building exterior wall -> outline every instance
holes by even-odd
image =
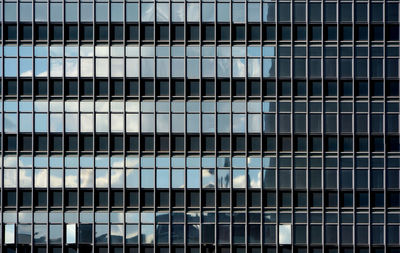
[[[259,1],[118,1],[4,1],[0,1],[1,148],[1,252],[57,253],[62,252],[191,252],[321,252],[328,253],[399,252],[400,201],[399,184],[399,1]]]

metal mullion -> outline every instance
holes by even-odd
[[[230,87],[229,93],[230,92],[229,100],[230,104],[229,121],[230,130],[229,132],[230,148],[229,152],[230,176],[230,203],[231,201],[230,210],[230,214],[231,212],[230,219],[230,249],[232,252],[233,248],[233,218],[232,218],[234,211],[233,203],[234,199],[234,195],[237,191],[233,189],[233,168],[232,164],[233,156],[233,148],[232,119],[232,93],[233,95],[232,87],[233,79],[232,75],[233,69],[232,38],[232,33],[229,35],[231,36],[230,45],[230,73],[229,77]],[[218,128],[218,113],[217,100],[215,105],[217,118],[216,120],[217,126]],[[231,26],[233,27],[232,23],[233,23],[231,20]],[[231,14],[232,12],[232,7],[231,9]],[[218,132],[218,129],[215,130]],[[217,84],[216,87],[217,88]],[[217,89],[216,90],[217,93]]]
[[[138,218],[139,216],[138,225],[138,250],[140,253],[141,245],[141,225],[142,227],[141,218],[141,163],[141,158],[142,154],[141,147],[141,135],[142,131],[141,122],[141,118],[142,114],[141,109],[141,103],[142,99],[141,92],[141,59],[142,61],[141,47],[141,1],[138,1],[138,66],[139,70],[138,75],[138,119],[139,128],[138,137],[138,155],[137,153],[138,159],[138,187],[137,191],[138,195]]]
[[[184,144],[185,172],[185,176],[184,180],[185,186],[184,190],[187,194],[187,168],[186,164],[187,156],[187,128],[186,95],[186,88],[184,91]],[[202,39],[203,41],[202,23],[203,25],[202,18],[202,1],[199,1],[199,52],[200,50],[199,59],[200,60],[199,67],[199,76],[201,81],[202,79],[202,69],[203,57],[202,52],[203,46]],[[202,193],[201,188],[198,189],[199,197],[199,251],[203,250],[202,249],[202,228],[203,230],[202,223],[202,207],[201,203],[202,199]],[[187,21],[187,16],[186,14],[185,16],[185,20]],[[185,10],[186,13],[187,14],[187,10]]]
[[[230,203],[229,209],[230,213],[229,228],[229,245],[231,252],[233,249],[233,230],[232,232],[233,225],[233,221],[232,217],[233,211],[233,183],[232,154],[232,148],[230,148],[229,161],[230,159],[230,169],[229,173],[230,181],[229,189]],[[229,64],[230,62],[229,69],[230,74],[229,76],[230,80],[228,81],[232,84],[232,69],[233,69],[232,64],[233,60],[232,56],[232,52],[233,44],[232,46],[233,37],[232,33],[233,33],[233,4],[231,1],[230,4],[230,32],[229,37],[230,35],[229,45],[230,49],[229,54]],[[218,151],[217,143],[218,133],[218,112],[217,107],[218,83],[216,78],[215,83],[215,103],[214,107],[215,113],[215,151],[216,149],[215,155]],[[230,138],[229,136],[230,143],[230,147],[232,147],[232,135],[230,130]],[[230,95],[232,94],[232,86],[230,84]],[[232,96],[230,96],[230,102],[233,100],[231,100]],[[216,199],[218,201],[218,195]],[[216,185],[217,188],[218,181]],[[217,168],[217,174],[218,170]],[[218,173],[217,177],[218,178]]]
[[[336,106],[337,116],[337,134],[336,138],[337,142],[337,148],[336,153],[337,151],[338,167],[338,174],[339,178],[338,182],[339,190],[341,185],[340,176],[342,170],[341,163],[342,153],[340,148],[341,140],[340,141],[341,131],[340,127],[341,117],[340,103],[339,80],[340,76],[339,75],[340,68],[339,64],[340,60],[340,45],[342,44],[340,40],[340,21],[339,17],[340,13],[340,1],[336,5],[336,24],[335,24],[337,28],[336,33],[336,65],[335,63],[336,69],[336,80],[335,80],[337,88]],[[338,235],[337,239],[339,251],[341,247],[341,216],[342,210],[340,207],[340,191],[338,195],[339,199],[338,206],[339,204],[339,210],[338,231],[337,229]],[[325,113],[325,95],[323,98],[323,113]],[[353,196],[353,218],[354,216],[354,193],[352,190]],[[325,241],[325,238],[322,239]],[[353,179],[354,181],[354,176]]]
[[[94,0],[92,9],[93,23],[92,29],[93,35],[93,91],[93,109],[92,113],[93,117],[93,131],[92,135],[93,139],[92,145],[94,166],[93,171],[93,176],[92,180],[93,180],[92,203],[92,208],[91,212],[95,218],[96,186],[95,179],[95,158],[94,160],[95,147],[94,143],[95,143],[94,137],[96,132],[96,123],[95,125],[96,117],[96,103],[97,99],[96,92],[96,78],[97,74],[96,65],[96,36],[95,24],[96,16],[96,10],[95,12],[97,2]],[[92,228],[92,250],[94,250],[95,234],[95,219],[93,219]],[[80,148],[78,148],[78,156],[80,161],[81,153]],[[81,167],[79,162],[79,182],[81,179],[80,177],[81,175],[80,171]],[[78,138],[78,147],[80,146],[80,138]],[[79,122],[82,124],[80,116]],[[79,253],[79,246],[78,248],[78,253]],[[81,112],[78,113],[81,115]],[[80,110],[80,105],[79,108]],[[80,136],[80,131],[79,134]],[[80,184],[79,187],[80,189]]]
[[[352,138],[353,153],[352,151],[353,159],[353,168],[357,166],[356,165],[356,158],[357,160],[356,151],[356,129],[355,125],[356,121],[355,117],[355,113],[354,88],[352,90],[352,134]],[[356,194],[357,194],[355,185],[355,173],[354,168],[353,171],[353,225],[353,229],[352,233],[353,237],[353,250],[355,253],[356,247]],[[352,46],[352,83],[355,84],[355,75],[354,71],[355,67],[354,61],[355,55],[355,19],[353,14],[352,17],[352,42],[351,40]],[[340,81],[339,79],[338,88],[338,107],[341,101],[340,96],[341,98],[340,89]],[[352,14],[356,13],[355,12],[355,1],[353,0],[352,3]],[[340,61],[340,57],[339,57],[338,61]],[[340,51],[338,55],[340,56]]]
[[[245,134],[245,156],[246,160],[245,169],[245,177],[247,180],[248,174],[248,166],[247,161],[248,155],[247,148],[248,132],[247,121],[248,117],[247,102],[247,91],[248,69],[248,57],[247,53],[248,51],[248,44],[247,42],[249,38],[248,37],[249,32],[248,29],[249,26],[248,21],[248,3],[246,0],[245,5],[245,22],[246,20],[245,29],[245,42],[244,40],[245,46],[245,58],[246,68],[245,70],[246,74],[244,79],[245,91],[245,96],[244,100],[245,106],[245,114],[246,120],[245,131],[244,136]],[[245,236],[244,234],[245,240],[245,244],[246,252],[250,251],[249,250],[248,245],[248,205],[246,204],[245,209]],[[245,204],[248,200],[249,190],[248,191],[249,186],[247,181],[246,183],[245,192]],[[232,112],[232,104],[231,107],[231,132],[233,132],[233,118],[234,114]],[[231,98],[231,100],[231,105],[233,102]]]
[[[34,132],[35,132],[34,128],[35,124],[35,112],[34,108],[35,92],[34,86],[35,80],[35,54],[34,49],[36,44],[35,41],[35,12],[35,1],[32,4],[32,30],[33,28],[32,37],[32,99],[32,138],[32,143],[31,147],[32,153],[32,161],[34,165],[34,158],[35,150],[34,146],[35,140],[34,136],[35,136]],[[49,240],[50,230],[49,213],[50,215],[49,204],[50,206],[49,200],[51,199],[50,192],[50,175],[47,178],[47,215],[46,230],[46,234],[47,238],[46,243],[47,252],[49,252]],[[48,33],[47,40],[47,46],[48,48],[49,35],[50,5],[50,1],[48,0],[46,9],[47,13],[47,28],[48,26],[47,33]],[[32,211],[33,211],[34,189],[34,185],[32,185],[31,202]],[[50,174],[50,169],[48,164],[47,172]],[[35,166],[32,166],[32,170],[34,171]],[[64,244],[62,244],[61,246],[63,251]],[[61,241],[62,241],[64,236],[62,234]],[[62,214],[63,218],[64,211],[63,209]],[[34,179],[34,173],[32,174]],[[61,207],[64,208],[64,206]],[[48,71],[49,73],[49,68]]]
[[[124,1],[122,2],[123,14],[123,47],[124,55],[123,60],[124,64],[123,85],[123,118],[124,122],[123,141],[124,141],[123,146],[123,154],[122,154],[124,162],[123,163],[123,173],[124,177],[123,182],[122,196],[123,198],[122,202],[123,204],[122,209],[123,215],[124,217],[122,221],[123,231],[123,238],[122,242],[123,252],[127,251],[126,250],[126,209],[127,204],[126,189],[126,161],[127,154],[126,149],[126,93],[126,81],[127,83],[126,76],[126,33],[126,2]],[[111,239],[111,234],[110,237]]]
[[[18,204],[19,202],[19,145],[19,136],[20,138],[19,129],[19,85],[20,81],[19,64],[20,59],[19,52],[20,43],[19,32],[19,26],[20,28],[19,19],[19,5],[17,1],[16,6],[16,13],[17,21],[16,19],[17,31],[17,39],[15,43],[16,45],[16,53],[17,51],[16,59],[17,63],[16,70],[16,102],[17,106],[16,115],[16,127],[17,125],[16,134],[16,148],[15,155],[17,159],[17,165],[15,169],[16,171],[16,184],[15,188],[16,196],[16,205],[15,210],[18,215],[20,209]],[[33,213],[33,209],[32,207],[31,228],[31,234],[33,235],[34,230],[33,231],[34,226]],[[33,245],[33,237],[32,235],[31,242],[32,247]],[[3,109],[3,113],[2,117],[4,118],[4,107]],[[17,224],[20,222],[17,216]],[[3,91],[4,89],[4,82],[3,84]],[[5,100],[3,95],[3,102]],[[4,170],[4,163],[3,165],[3,172]],[[2,54],[4,60],[4,54]],[[3,158],[5,155],[3,152]],[[34,180],[32,180],[32,181],[34,185]],[[1,211],[4,212],[4,210]],[[4,49],[4,44],[3,47]],[[4,76],[4,71],[3,74]],[[16,243],[17,245],[17,240]],[[18,248],[17,251],[18,253]]]
[[[157,69],[156,58],[157,60],[156,53],[156,30],[157,6],[156,1],[153,1],[154,8],[153,31],[153,67],[154,71],[153,86],[153,99],[154,109],[153,113],[154,117],[153,144],[153,185],[153,211],[154,215],[155,215],[156,205],[156,191],[157,193],[156,184],[156,171],[157,173],[156,164],[157,152],[156,148],[157,140],[157,119],[156,96],[156,87]],[[153,248],[153,252],[155,253],[156,251],[156,220],[154,217],[153,226],[154,241]]]
[[[306,248],[308,252],[310,249],[310,242],[309,233],[309,220],[310,216],[309,198],[308,189],[309,191],[308,182],[308,169],[310,161],[310,154],[309,141],[310,137],[309,126],[309,119],[308,121],[309,113],[309,107],[310,99],[309,84],[310,80],[309,71],[309,65],[310,57],[309,52],[310,46],[309,41],[308,30],[306,33],[307,38],[306,41],[306,56],[305,60],[306,64],[305,68],[306,70],[305,77],[306,75],[306,96],[305,100],[306,104],[306,147],[306,199],[307,203],[306,212],[306,229],[307,233],[306,238]],[[324,193],[324,172],[325,166],[324,157],[324,153],[322,153],[321,158],[322,162],[321,167],[321,177],[322,183],[321,185]],[[310,1],[306,0],[306,27],[309,28],[309,7]],[[321,140],[324,133],[324,118],[322,114],[321,125]],[[322,212],[325,213],[324,196],[322,193]],[[322,226],[324,229],[324,215],[322,215]],[[324,252],[324,244],[322,244],[323,250]]]
[[[214,22],[215,26],[214,33],[214,80],[216,81],[218,77],[217,69],[218,63],[218,57],[217,46],[218,36],[217,32],[218,28],[218,16],[217,12],[218,4],[218,0],[214,0],[215,7],[214,10],[214,18],[215,16]],[[218,229],[217,231],[218,226],[217,217],[218,212],[217,203],[217,188],[215,185],[214,192],[214,212],[216,213],[214,221],[214,250],[217,251],[218,233]],[[200,129],[199,140],[200,150],[202,150],[202,143],[201,139],[202,135],[202,111],[201,98],[200,100],[200,121],[199,119]],[[202,182],[203,184],[202,171],[203,171],[202,164],[202,160],[203,154],[204,153],[200,152],[200,188],[202,193],[203,191],[203,187]],[[216,172],[213,177],[216,178]],[[201,94],[200,92],[200,97],[202,97]],[[199,200],[202,201],[202,199]]]
[[[184,24],[184,56],[184,79],[187,80],[187,50],[187,21],[186,0],[183,4],[185,9],[184,11],[185,13]],[[187,188],[185,185],[184,190],[184,222],[184,227],[183,229],[184,233],[183,237],[184,243],[184,251],[187,251],[187,214],[187,203],[188,195]],[[169,141],[171,145],[172,143],[172,126],[171,121],[172,123],[171,104],[171,92],[169,92],[169,100],[170,104],[169,109],[169,117],[170,121],[169,132]],[[170,38],[169,39],[169,61],[170,67],[169,80],[170,88],[171,84],[172,63],[171,58],[171,32],[169,34]],[[170,185],[169,194],[170,194],[169,213],[171,216],[172,197],[172,193],[171,186],[172,180],[170,180],[169,187]],[[169,150],[170,156],[169,163],[170,161],[169,168],[169,173],[170,179],[172,179],[171,158],[171,153],[172,145],[169,146]],[[172,219],[169,219],[169,231],[172,236],[172,227],[171,223]],[[169,27],[170,31],[172,26],[172,16],[170,13]],[[169,4],[170,12],[172,14],[172,2],[173,1],[169,0]],[[200,97],[201,95],[201,78],[199,78]],[[201,128],[201,116],[200,118],[200,130]],[[201,147],[201,137],[200,140],[200,149]],[[201,111],[201,102],[200,104],[200,113]],[[169,248],[169,251],[172,252],[171,248]],[[186,97],[186,91],[185,94]]]
[[[47,149],[46,153],[47,161],[47,172],[51,171],[50,170],[49,166],[50,154],[50,114],[49,109],[50,103],[49,99],[50,97],[50,93],[49,89],[50,85],[50,59],[51,61],[50,52],[50,33],[48,28],[47,35],[47,78],[47,99],[46,97],[47,105],[47,130],[46,134],[47,142]],[[63,181],[62,192],[62,219],[64,220],[65,207],[64,203],[65,181]],[[47,12],[48,16],[47,23],[49,28],[50,17],[49,12],[50,14],[50,1],[48,0],[47,3]],[[33,213],[34,197],[34,191],[35,193],[34,184],[34,176],[33,175],[32,189],[32,211]],[[49,233],[49,224],[48,226],[49,221],[49,200],[47,202],[47,230]],[[50,179],[48,176],[47,183],[47,196],[48,200],[50,199],[50,195],[49,186]],[[32,7],[32,24],[34,19],[34,8],[35,4],[33,2]],[[33,106],[33,110],[32,114],[33,120],[32,120],[35,125],[35,119],[34,115],[36,114],[34,108],[34,103]],[[64,163],[63,163],[63,178],[65,174]],[[32,170],[32,176],[34,173],[35,165]],[[33,214],[32,212],[32,228],[33,226]],[[34,97],[34,92],[32,95],[32,99],[35,100]],[[63,43],[63,53],[64,51],[64,40]],[[64,224],[62,221],[62,226],[64,229]],[[33,53],[33,59],[36,57]],[[64,36],[64,28],[62,32]],[[32,148],[32,150],[32,156],[34,153]],[[64,19],[64,13],[62,13],[63,17]],[[34,78],[34,71],[32,75]],[[63,240],[64,235],[62,235]],[[61,247],[64,248],[64,245]],[[64,12],[64,5],[63,10]]]
[[[323,168],[320,172],[325,172],[325,159],[326,155],[325,146],[325,138],[326,130],[324,126],[325,122],[324,118],[325,114],[325,84],[324,86],[325,78],[325,46],[325,41],[324,37],[325,31],[325,20],[324,5],[325,1],[322,1],[321,8],[321,50],[321,108],[321,112],[322,120],[321,118],[322,130],[323,134],[321,140],[322,144],[321,151],[321,157]],[[336,156],[338,166],[337,169],[337,186],[338,188],[340,183],[339,178],[340,173],[339,160],[339,155],[336,149]],[[339,235],[340,225],[339,227],[340,222],[338,220],[337,239],[338,249],[340,252],[340,243],[338,242],[340,239],[340,233]],[[337,110],[336,118],[337,120],[336,124],[337,124],[336,128],[337,130],[336,139],[338,139],[339,132],[338,121],[338,117],[339,111]],[[325,217],[322,217],[322,225],[324,229],[325,223]],[[322,245],[325,246],[325,239],[322,235]],[[308,182],[309,184],[308,175],[309,173],[307,173],[307,188],[309,192]],[[308,210],[308,224],[310,224],[309,217],[310,219],[310,214]],[[338,194],[337,198],[339,199],[340,193],[339,189],[337,189]],[[323,173],[321,173],[321,180],[325,178]],[[323,202],[323,211],[325,211],[325,206]],[[310,161],[310,157],[308,155],[308,161]],[[340,211],[340,207],[338,210],[338,216]],[[308,203],[310,200],[309,195],[308,197]],[[308,114],[309,116],[308,107],[307,109]],[[307,208],[309,211],[309,204]],[[336,11],[337,15],[338,13],[337,9]],[[338,39],[338,33],[337,35],[337,41]],[[321,186],[324,186],[323,182]],[[308,240],[308,248],[309,246],[309,242]],[[335,18],[338,19],[338,17]],[[338,42],[337,45],[338,48]],[[335,60],[338,61],[338,59]]]
[[[274,251],[277,253],[279,252],[279,195],[278,191],[279,187],[278,173],[279,163],[279,146],[278,123],[278,100],[279,102],[278,95],[278,85],[279,81],[278,76],[278,64],[279,56],[278,58],[279,53],[278,48],[278,11],[279,5],[277,0],[275,3],[275,31],[275,52],[276,50],[275,57],[275,96],[275,113],[274,111],[275,119],[275,159],[276,157],[275,166],[275,214],[276,218],[275,225],[275,242],[277,246]]]
[[[371,163],[372,156],[371,152],[373,152],[369,144],[368,157],[368,176],[369,174],[368,183],[368,194],[369,200],[371,199],[371,195],[372,191],[371,190],[371,167],[372,161]],[[371,126],[370,128],[371,122],[371,93],[369,89],[368,92],[368,140],[370,144],[372,139],[371,132]],[[369,88],[371,83],[370,76],[370,59],[371,55],[369,50],[371,46],[370,35],[369,33],[369,37],[367,42],[368,48],[367,72],[367,76],[368,88]],[[370,6],[371,2],[372,1],[368,0],[367,7],[367,15],[368,31],[371,31],[370,16]],[[371,216],[372,210],[371,205],[371,201],[368,202],[369,224],[369,231],[372,231],[372,227],[371,223],[372,219]],[[368,240],[369,238],[368,244],[370,252],[372,248],[371,246],[372,236],[370,232]]]
[[[388,221],[387,220],[387,216],[388,198],[386,198],[387,194],[386,179],[388,152],[387,145],[388,145],[387,141],[386,124],[386,95],[387,97],[385,86],[384,84],[383,93],[384,94],[383,101],[383,123],[382,121],[383,126],[384,150],[383,180],[384,200],[384,224],[383,235],[384,251],[387,252],[387,225]],[[382,69],[383,77],[383,84],[387,83],[386,82],[386,44],[386,17],[386,1],[383,1],[383,27],[383,71]]]
[[[168,52],[169,67],[168,82],[169,83],[168,90],[168,100],[170,104],[169,109],[169,120],[170,118],[169,127],[169,159],[169,185],[168,194],[169,198],[168,213],[169,217],[168,224],[168,228],[169,234],[172,235],[171,214],[173,209],[172,204],[173,195],[172,184],[172,145],[173,143],[172,138],[172,115],[171,104],[172,100],[171,97],[172,87],[171,89],[172,84],[172,80],[171,76],[172,70],[171,43],[171,34],[172,30],[171,27],[172,25],[171,20],[172,18],[170,14],[170,19],[168,20],[169,29]],[[185,215],[184,220],[185,223],[184,228],[184,237],[186,233],[186,215]],[[170,246],[172,244],[172,240],[171,235],[168,238]],[[184,201],[184,212],[186,213],[186,198]],[[171,14],[171,4],[171,0],[169,0],[169,10]],[[184,189],[184,197],[187,195],[186,186]],[[184,240],[185,246],[186,248],[186,240]],[[171,252],[171,248],[169,248],[169,252]],[[186,36],[186,31],[183,35]],[[185,16],[185,23],[186,21],[186,14]],[[184,43],[186,43],[186,39]],[[186,7],[185,10],[186,13]],[[185,46],[186,49],[186,44]]]
[[[184,134],[184,146],[185,168],[185,180],[184,178],[185,186],[184,191],[188,192],[187,191],[187,162],[186,164],[187,158],[187,122],[186,89],[184,91],[184,120],[185,118],[184,126],[185,131]],[[199,45],[200,53],[199,57],[201,61],[199,65],[200,70],[199,75],[202,79],[203,59],[203,54],[202,56],[203,50],[203,44],[202,42],[203,36],[202,26],[203,22],[202,17],[202,1],[199,1],[199,39],[200,47]],[[199,178],[200,182],[200,186],[198,190],[199,194],[199,211],[200,215],[199,220],[199,250],[201,251],[203,247],[202,248],[203,232],[203,217],[202,213],[203,209],[201,204],[202,200],[201,180]],[[200,164],[200,178],[201,176],[201,162]],[[185,20],[187,20],[187,15],[185,15]],[[201,124],[200,120],[198,124]],[[214,34],[215,36],[215,32],[214,30]],[[215,78],[214,81],[215,83]]]
[[[261,178],[263,178],[263,170],[264,172],[263,165],[264,165],[263,160],[264,155],[263,150],[263,0],[260,3],[260,22],[259,20],[260,28],[260,34],[259,32],[260,40],[260,75],[259,79],[260,89],[259,99],[260,103],[260,134],[259,132],[260,140],[260,149],[259,151],[261,163],[260,171],[261,175]],[[264,217],[263,213],[264,209],[263,204],[263,196],[264,188],[263,180],[261,180],[260,193],[260,216],[261,214],[259,227],[260,235],[260,239],[259,237],[260,242],[261,252],[263,252],[264,248],[263,236],[264,230]]]
[[[80,66],[81,60],[80,50],[81,44],[80,27],[81,29],[80,20],[80,14],[81,10],[79,2],[78,3],[78,15],[77,19],[78,25],[78,60],[77,67],[78,67],[77,71],[78,73],[77,82],[78,88],[77,86],[78,92],[77,102],[78,110],[77,114],[78,116],[78,126],[80,129],[80,124],[81,108],[80,104],[81,100],[80,87],[81,81],[80,76],[81,78],[81,70]],[[77,187],[77,211],[79,215],[81,208],[80,201],[81,203],[80,184],[80,165],[78,168],[78,181],[79,183]],[[78,131],[77,138],[77,149],[78,157],[79,161],[80,153],[80,131]],[[93,68],[95,68],[95,59],[93,56]],[[65,162],[63,164],[63,171],[65,168]],[[95,50],[94,46],[93,45],[93,54]],[[94,7],[94,3],[92,9],[93,12]],[[93,198],[92,198],[94,203],[95,199]],[[93,80],[95,76],[96,75],[93,75]],[[64,243],[62,247],[64,248]],[[64,159],[65,160],[65,157],[63,157]],[[47,0],[50,1],[52,0]],[[64,106],[65,108],[65,103]],[[63,207],[64,209],[64,204]]]
[[[1,146],[0,148],[1,154],[0,158],[1,164],[0,168],[1,168],[0,174],[3,179],[4,177],[4,150],[5,152],[4,145],[4,121],[3,119],[1,123],[0,121],[1,130],[0,128],[1,133],[1,137],[0,142]],[[4,35],[5,33],[3,28],[0,32],[1,38],[0,37],[1,44],[0,48],[1,52],[1,56],[0,61],[1,65],[0,68],[2,75],[0,76],[1,82],[1,83],[4,87]],[[2,119],[4,116],[4,89],[1,89],[0,93],[1,93],[1,108],[0,110]],[[3,231],[4,220],[3,216],[4,212],[4,205],[3,201],[0,204],[1,211],[0,214],[1,222],[0,220],[0,225]],[[1,9],[0,12],[0,20],[3,25],[2,27],[4,27],[4,2],[3,0],[0,4]],[[1,189],[0,196],[2,200],[4,199],[4,180],[1,180],[0,185]],[[14,223],[14,230],[16,225]],[[15,230],[14,235],[16,238],[15,234]]]
[[[112,82],[111,76],[112,72],[111,59],[112,61],[111,55],[112,51],[111,50],[111,1],[107,1],[108,7],[108,17],[107,21],[108,29],[108,42],[107,40],[108,47],[108,79],[108,103],[109,107],[108,114],[108,120],[109,124],[108,131],[108,161],[107,167],[108,171],[108,189],[107,187],[108,195],[108,203],[107,208],[108,212],[107,229],[108,233],[107,246],[110,251],[111,230],[110,223],[110,215],[111,211],[110,208],[111,196],[112,198],[111,191],[111,174],[110,161],[112,156],[111,145],[112,138],[111,133],[112,122],[111,119],[112,115],[111,100],[111,86]],[[97,155],[95,149],[96,151],[95,144],[96,135],[94,131],[93,136],[93,148],[94,162]],[[96,166],[94,170],[97,170]]]
[[[294,189],[293,185],[294,179],[294,137],[295,139],[294,130],[294,94],[293,89],[295,82],[293,75],[294,75],[294,18],[294,0],[290,0],[290,5],[291,7],[289,11],[290,13],[291,39],[290,44],[291,53],[290,58],[290,80],[292,89],[290,99],[291,104],[290,109],[291,107],[290,120],[290,132],[291,140],[290,138],[291,144],[291,152],[290,156],[291,160],[291,173],[290,177],[291,185],[291,202],[292,204],[290,213],[292,222],[291,226],[291,230],[294,230],[294,207],[293,203],[294,197]],[[294,237],[292,232],[291,235],[291,242],[294,242]],[[292,243],[291,247],[292,253],[294,250],[294,246]],[[278,107],[279,110],[279,104]]]
[[[48,156],[47,174],[48,172],[47,181],[47,208],[46,206],[47,211],[46,232],[47,232],[46,236],[47,236],[46,244],[47,252],[50,252],[49,246],[50,242],[50,231],[49,218],[50,210],[49,206],[50,206],[49,200],[51,199],[50,190],[50,166],[49,159],[50,159]],[[32,29],[34,29],[32,33],[33,38],[35,38],[35,25],[34,21],[35,17],[34,12],[35,14],[35,5],[33,2],[32,11]],[[33,51],[32,64],[33,68],[32,69],[32,86],[34,83],[34,78],[35,74],[34,68],[35,70],[34,58],[35,56]],[[50,14],[50,1],[48,0],[47,3],[47,22],[49,22],[50,17],[49,12]],[[64,126],[65,124],[65,103],[63,103],[63,114]],[[65,158],[65,148],[64,146],[62,153],[63,161]],[[33,146],[34,141],[32,141],[32,157],[34,153],[34,144]],[[34,41],[32,38],[32,47],[34,51]],[[63,138],[65,131],[65,127],[63,126]],[[32,101],[34,96],[34,92],[32,92]],[[47,36],[47,40],[49,40],[49,36]],[[33,125],[32,131],[34,131],[34,127]],[[64,160],[63,162],[63,170],[64,168]],[[62,240],[63,239],[63,235],[62,234],[61,239]],[[62,208],[64,208],[64,205],[62,205]],[[34,173],[33,175],[32,173],[33,177],[34,179]],[[32,134],[33,138],[34,134]],[[34,162],[33,157],[32,160]],[[63,248],[63,244],[61,247]],[[34,91],[33,88],[32,91]],[[32,122],[34,121],[33,119]],[[35,167],[34,165],[33,168]],[[33,200],[32,203],[33,205]],[[63,212],[64,214],[64,209]]]

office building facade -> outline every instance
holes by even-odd
[[[320,1],[204,0],[144,1],[130,0],[95,1],[57,0],[2,0],[0,4],[1,36],[0,66],[1,84],[1,251],[9,253],[138,252],[252,252],[296,252],[329,253],[400,252],[399,127],[399,2],[394,0]]]

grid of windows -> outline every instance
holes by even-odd
[[[400,251],[399,31],[399,1],[241,1],[118,1],[60,1],[4,1],[0,2],[0,74],[1,230],[1,252],[61,253],[88,252],[161,252],[250,252],[375,253]]]

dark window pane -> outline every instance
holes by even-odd
[[[5,39],[10,40],[16,40],[17,38],[17,26],[15,25],[6,25],[5,30]]]
[[[200,89],[199,85],[199,81],[189,81],[188,84],[187,95],[190,96],[199,96],[199,91],[200,93],[199,87]]]
[[[290,20],[290,3],[279,3],[278,8],[278,21],[281,22],[289,22]]]
[[[260,26],[258,25],[249,25],[248,28],[248,40],[260,40]]]
[[[160,25],[158,26],[157,27],[157,39],[160,40],[169,40],[169,26],[167,25]]]
[[[278,38],[280,40],[290,40],[291,38],[291,26],[289,25],[281,25],[280,27],[279,25]]]
[[[93,26],[91,25],[84,25],[82,26],[81,27],[81,39],[84,40],[93,40]]]
[[[299,25],[295,26],[295,40],[306,40],[306,26],[302,25]]]
[[[245,82],[243,81],[236,81],[234,84],[234,94],[232,95],[237,96],[245,96]]]
[[[336,20],[336,14],[337,16],[336,10],[337,8],[336,3],[324,3],[323,7],[324,9],[324,20],[330,22],[335,22]]]
[[[106,80],[98,80],[96,84],[96,94],[100,96],[107,96],[108,94],[108,81]]]
[[[86,151],[92,151],[93,149],[93,137],[91,136],[82,136],[81,145],[81,150]]]
[[[185,92],[184,94],[185,89],[184,88],[184,81],[182,80],[177,80],[173,82],[172,92],[174,96],[184,96]]]
[[[62,136],[57,135],[53,135],[52,137],[51,135],[51,150],[54,151],[61,151],[63,146]]]
[[[374,41],[379,41],[383,40],[383,26],[381,25],[372,25],[371,28],[371,37],[370,39]]]
[[[20,80],[20,94],[23,95],[32,95],[32,81],[30,80]]]
[[[293,14],[294,16],[294,21],[306,22],[306,4],[304,3],[295,3],[294,6]]]
[[[386,40],[399,40],[399,25],[387,25],[386,28]]]
[[[358,22],[366,22],[367,20],[368,14],[368,10],[367,12],[368,7],[367,4],[363,3],[357,3],[355,6],[355,20]]]
[[[214,239],[215,235],[214,230],[215,232],[214,225],[212,224],[203,224],[202,227],[202,243],[214,243]]]
[[[264,29],[264,38],[262,39],[267,40],[275,40],[275,26],[271,25],[265,25],[263,29]]]
[[[126,139],[127,140],[126,149],[128,151],[137,151],[138,149],[138,137],[136,136],[127,136]]]
[[[138,25],[127,25],[127,30],[126,39],[129,40],[138,40]]]
[[[368,26],[366,25],[357,25],[355,31],[355,39],[358,40],[368,40]]]
[[[336,25],[327,25],[326,27],[325,25],[325,30],[324,39],[327,40],[336,40],[337,38],[337,29]]]
[[[173,39],[176,40],[184,40],[184,25],[173,25]]]
[[[123,38],[123,25],[113,25],[112,28],[111,33],[112,31],[111,39],[114,40],[122,40]]]
[[[229,81],[227,80],[221,80],[220,82],[219,80],[218,89],[218,95],[221,96],[230,96],[230,86],[231,86]]]
[[[15,80],[6,80],[5,83],[4,91],[5,95],[10,95],[12,96],[17,95],[17,81]]]
[[[228,25],[220,25],[219,24],[217,34],[218,36],[218,40],[229,40],[230,38],[230,26]]]
[[[20,150],[25,151],[31,151],[32,149],[32,137],[30,136],[26,136],[20,135],[19,140],[20,138]]]
[[[320,22],[321,20],[321,4],[319,3],[309,3],[308,8],[309,6],[309,11],[308,15],[310,23],[311,22]]]
[[[4,144],[6,151],[16,151],[17,141],[17,140],[16,136],[12,135],[6,135],[4,140],[5,142]]]
[[[67,80],[65,84],[65,95],[68,96],[74,96],[78,95],[78,82],[75,80]]]
[[[76,25],[67,25],[66,28],[66,39],[69,40],[77,40],[78,38],[78,26]]]
[[[339,9],[340,19],[341,22],[351,22],[352,20],[352,4],[350,3],[340,3]]]
[[[236,40],[244,40],[245,38],[245,26],[243,25],[234,25],[233,28],[233,39]]]
[[[37,95],[44,96],[42,95],[47,95],[47,80],[36,80],[34,90],[35,88],[35,94]]]
[[[138,81],[136,80],[127,80],[126,83],[126,88],[125,86],[126,91],[126,95],[129,96],[138,96]]]
[[[109,30],[107,25],[97,25],[96,28],[96,39],[99,40],[108,40],[108,32]]]
[[[77,192],[75,191],[67,191],[66,194],[66,198],[65,202],[67,206],[76,206],[77,204]]]
[[[321,26],[319,25],[310,25],[309,28],[309,40],[321,40]]]
[[[194,25],[190,24],[192,25],[186,25],[188,26],[187,31],[187,39],[190,40],[199,40],[199,25]]]
[[[374,22],[375,21],[383,21],[383,5],[379,3],[371,3],[371,4],[370,8],[371,12],[370,20]]]
[[[50,35],[52,40],[62,40],[63,38],[63,36],[62,25],[52,25],[51,28]]]
[[[31,40],[32,38],[32,26],[30,25],[21,25],[20,28],[20,39],[23,40]]]
[[[51,205],[54,206],[62,206],[62,191],[51,191],[50,198],[51,198],[50,202],[51,200]]]
[[[142,28],[142,35],[141,39],[146,40],[153,40],[154,38],[154,29],[153,25],[144,25]]]
[[[352,93],[353,85],[351,81],[344,81],[340,83],[340,95],[343,96],[352,96]]]
[[[352,40],[352,26],[350,25],[344,25],[340,27],[340,40]]]
[[[202,39],[205,40],[214,40],[214,25],[203,25],[203,32]]]
[[[215,86],[214,81],[210,80],[204,80],[203,83],[202,88],[203,96],[214,96],[215,94]]]
[[[183,151],[184,149],[184,137],[182,136],[174,136],[172,140],[172,150],[177,151]]]
[[[116,96],[122,96],[123,94],[123,87],[124,89],[123,81],[121,80],[113,80],[111,84],[111,95]]]

